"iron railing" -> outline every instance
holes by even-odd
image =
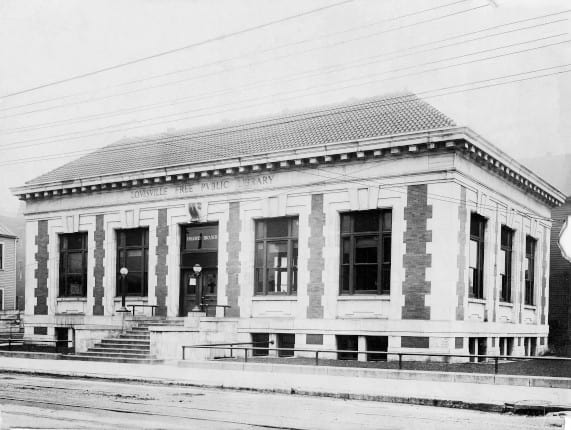
[[[389,356],[398,357],[398,369],[403,371],[403,357],[443,357],[446,363],[450,363],[450,359],[455,358],[466,358],[470,360],[487,363],[493,362],[494,366],[494,374],[499,374],[499,365],[501,362],[521,360],[560,361],[571,362],[571,358],[565,357],[543,356],[524,356],[502,355],[460,354],[438,353],[433,352],[427,353],[412,352],[368,351],[317,349],[287,348],[276,348],[249,346],[245,345],[253,345],[252,341],[248,343],[228,343],[201,345],[186,345],[182,346],[182,360],[186,359],[185,349],[225,349],[230,350],[230,358],[234,358],[232,352],[236,350],[244,352],[244,362],[248,362],[248,352],[262,351],[267,354],[270,351],[275,351],[279,354],[280,351],[287,352],[293,356],[295,352],[314,353],[314,365],[318,366],[320,359],[319,354],[350,354],[357,357],[362,354],[366,357],[373,356],[384,356],[384,359],[370,360],[373,361],[388,361]],[[351,361],[358,361],[355,359],[343,359],[344,362]]]
[[[159,305],[155,305],[137,304],[130,304],[132,305],[127,305],[132,308],[132,315],[135,316],[135,310],[137,307],[150,308],[151,308],[151,316],[153,316],[155,315],[155,311],[158,306]]]

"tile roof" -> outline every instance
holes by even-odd
[[[17,238],[15,237],[17,237],[9,228],[2,224],[0,224],[0,236],[11,237]]]
[[[221,125],[135,139],[125,139],[100,149],[27,182],[30,185],[72,180],[187,164],[225,159],[248,155],[264,154],[277,151],[330,143],[453,127],[455,123],[435,108],[411,93],[399,93],[338,105],[318,108],[301,112],[227,125]]]

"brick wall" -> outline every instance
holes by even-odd
[[[323,255],[324,245],[324,237],[323,232],[325,220],[325,215],[323,211],[323,194],[313,194],[311,197],[311,211],[309,215],[309,236],[308,243],[309,251],[308,268],[309,272],[308,295],[309,300],[307,312],[307,318],[323,318],[324,311],[322,303],[322,299],[324,292],[323,274],[324,266],[324,259]]]
[[[229,216],[227,224],[228,240],[226,248],[228,257],[227,268],[228,283],[226,287],[227,302],[230,307],[226,312],[226,316],[231,317],[240,317],[240,311],[238,303],[238,299],[240,294],[239,275],[241,271],[240,253],[241,249],[240,236],[241,225],[240,214],[240,202],[229,202]]]
[[[94,287],[93,292],[94,298],[93,315],[104,315],[104,308],[103,301],[104,293],[103,278],[105,273],[104,264],[105,251],[104,246],[105,236],[104,219],[104,215],[101,214],[96,216],[96,222],[94,236],[95,245],[94,254],[95,263],[93,271],[94,277]]]
[[[157,303],[156,313],[157,315],[166,316],[167,311],[166,304],[166,298],[168,290],[167,286],[168,264],[167,266],[168,246],[167,242],[169,233],[167,210],[168,209],[164,208],[158,210],[158,223],[156,229],[157,244],[156,249],[157,262],[155,269],[157,281],[155,292]]]
[[[48,220],[40,220],[38,223],[38,233],[35,239],[35,243],[37,247],[37,251],[35,257],[37,265],[37,269],[35,271],[35,277],[37,281],[37,285],[34,291],[34,295],[36,298],[36,304],[34,307],[34,315],[48,315],[48,309],[47,303],[48,291],[47,283],[48,275],[48,261],[49,257],[48,246],[49,241],[48,226]]]
[[[426,280],[426,269],[432,266],[431,254],[427,253],[426,244],[432,241],[432,232],[427,229],[427,220],[432,217],[432,206],[427,204],[427,184],[407,186],[407,205],[404,210],[404,215],[407,225],[404,235],[404,242],[406,246],[406,252],[403,256],[403,266],[405,270],[405,278],[403,284],[404,305],[402,309],[402,319],[417,319],[430,320],[430,307],[425,305],[425,296],[431,292],[431,283]]]
[[[456,286],[457,303],[456,312],[456,320],[464,320],[464,301],[466,288],[465,275],[467,267],[466,262],[466,252],[465,254],[467,238],[467,219],[466,188],[462,185],[461,190],[460,204],[458,208],[459,229],[458,232],[458,242],[459,250],[457,258],[458,278]]]

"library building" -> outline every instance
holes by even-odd
[[[319,349],[325,359],[390,360],[398,353],[537,355],[547,351],[551,210],[565,202],[562,193],[469,128],[461,126],[413,93],[399,93],[273,117],[117,141],[11,190],[25,203],[26,251],[25,340],[32,342],[66,342],[78,358],[138,360],[182,359],[182,345],[251,342],[267,347],[255,354],[304,357]],[[212,350],[189,349],[185,358],[207,359]],[[125,343],[141,338],[141,348],[123,356]]]

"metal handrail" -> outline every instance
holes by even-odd
[[[214,344],[192,345],[191,346],[185,345],[182,346],[182,359],[185,360],[185,352],[186,348],[202,348],[207,347],[211,349],[221,349],[214,347],[220,346],[224,348],[228,346],[233,347],[237,345],[249,345],[264,344],[267,342],[236,342],[234,343],[226,343]],[[232,351],[234,350],[230,347],[230,358],[233,358]],[[268,343],[272,345],[274,344],[274,341],[269,341]],[[259,348],[265,350],[269,348],[267,348],[254,347]],[[237,348],[240,349],[242,348]]]
[[[132,315],[135,316],[135,308],[138,307],[150,307],[151,309],[151,316],[153,316],[155,315],[155,311],[158,306],[158,305],[139,304],[130,304],[132,305],[127,305],[132,308]]]
[[[326,353],[336,354],[343,353],[387,355],[398,356],[398,369],[402,371],[403,365],[403,357],[408,356],[439,357],[452,358],[452,357],[493,360],[494,364],[494,374],[498,374],[500,361],[513,360],[542,360],[547,361],[551,360],[560,361],[571,361],[571,358],[567,357],[539,356],[519,356],[497,355],[465,354],[435,353],[402,352],[376,351],[337,350],[292,348],[272,348],[271,351],[308,352],[315,353],[315,366],[319,365],[319,353]],[[225,344],[197,345],[183,345],[183,360],[185,360],[185,352],[186,348],[206,349],[220,349],[223,347],[231,351],[236,350],[244,351],[244,361],[248,362],[248,351],[255,351],[260,350],[265,351],[269,351],[270,347],[253,347],[233,346],[229,343]]]
[[[72,340],[56,340],[46,339],[42,340],[36,339],[27,339],[20,337],[0,337],[0,345],[8,343],[8,350],[11,350],[12,346],[18,345],[33,344],[38,344],[55,343],[56,345],[66,343],[68,348],[69,344],[73,342]]]

